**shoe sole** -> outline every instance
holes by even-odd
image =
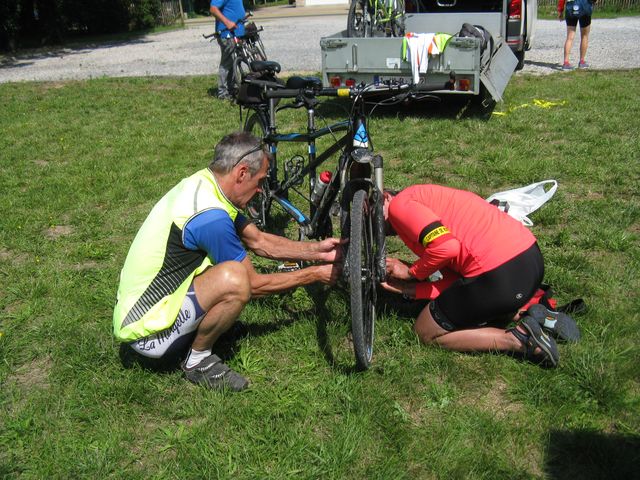
[[[534,331],[534,328],[526,322],[522,322],[521,324],[527,331],[531,339],[535,342],[536,346],[540,348],[545,354],[545,362],[549,362],[553,368],[557,367],[558,361],[553,353],[553,348],[551,343],[552,339],[549,338],[550,342],[547,342],[544,337],[547,336],[538,325],[540,331]],[[535,321],[535,319],[531,319]],[[557,348],[556,351],[557,354]]]
[[[531,316],[538,321],[542,328],[556,338],[563,341],[574,343],[579,341],[581,337],[581,333],[577,324],[573,318],[566,314],[561,312],[554,312],[556,318],[548,314],[548,310],[542,305],[532,305],[526,312]]]

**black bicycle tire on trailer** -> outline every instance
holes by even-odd
[[[366,370],[370,365],[373,353],[373,341],[376,311],[375,310],[375,270],[373,266],[373,259],[374,251],[371,213],[369,208],[367,191],[362,189],[355,192],[351,205],[350,214],[350,234],[348,256],[349,279],[352,326],[352,337],[357,369]]]
[[[365,7],[366,0],[352,0],[349,8],[347,20],[347,36],[359,38],[368,36],[367,33],[367,24],[366,20],[367,16],[366,5]],[[361,20],[359,24],[361,28],[356,28],[357,20],[357,15],[360,15]]]

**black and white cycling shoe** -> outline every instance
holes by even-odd
[[[565,313],[549,310],[543,305],[539,304],[535,304],[528,307],[527,314],[537,320],[543,329],[551,334],[555,338],[562,341],[571,342],[577,342],[581,338],[581,334],[578,325],[572,317]]]
[[[525,316],[518,324],[517,326],[509,330],[525,347],[524,355],[526,359],[545,367],[557,367],[559,360],[559,353],[556,342],[550,336],[545,333],[537,320],[530,316]],[[519,331],[518,326],[522,327],[526,332]],[[539,349],[538,353],[535,349]]]

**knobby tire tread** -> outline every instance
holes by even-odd
[[[365,370],[370,366],[373,350],[373,338],[375,319],[375,300],[367,293],[372,293],[375,286],[375,276],[370,258],[373,254],[373,237],[371,229],[371,213],[368,207],[368,199],[366,190],[357,190],[353,197],[350,214],[349,267],[350,298],[352,323],[352,336],[356,361],[356,365],[359,370]]]

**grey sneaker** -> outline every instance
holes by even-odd
[[[525,316],[518,325],[525,329],[527,333],[523,333],[516,327],[509,330],[525,347],[525,358],[540,365],[548,367],[557,367],[559,359],[559,353],[555,341],[544,332],[537,320],[529,316]],[[536,348],[540,348],[540,352],[536,353]]]
[[[577,342],[581,338],[581,334],[578,325],[572,317],[564,313],[548,310],[544,305],[538,304],[534,304],[529,307],[527,314],[537,320],[543,329],[551,334],[553,337],[566,342]]]
[[[202,384],[213,389],[220,389],[227,388],[233,391],[241,391],[247,388],[249,384],[248,380],[223,363],[217,355],[213,354],[203,360],[197,365],[191,368],[186,368],[186,359],[182,365],[182,369],[186,378],[193,383],[198,384]]]
[[[569,63],[567,62],[562,65],[562,70],[568,71],[573,70],[573,66]]]
[[[584,61],[580,61],[578,65],[578,68],[581,69],[587,69],[591,66],[586,62]]]

